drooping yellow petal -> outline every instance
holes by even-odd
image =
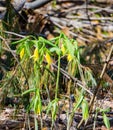
[[[63,54],[64,56],[66,52],[66,50],[64,46],[64,45],[61,46],[61,50]]]
[[[51,65],[52,64],[52,60],[49,54],[47,52],[45,56],[45,57],[48,64]]]
[[[22,59],[24,55],[25,51],[25,49],[23,47],[22,50],[20,52],[20,59]]]
[[[34,60],[35,63],[39,58],[39,55],[38,48],[35,48],[33,56]]]
[[[40,115],[41,114],[41,110],[39,105],[38,104],[37,113],[38,114]]]
[[[70,63],[71,60],[73,60],[73,56],[70,54],[68,54],[67,59]]]

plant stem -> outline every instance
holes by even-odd
[[[57,76],[56,87],[55,98],[57,98],[58,94],[59,81],[60,71],[60,54],[58,57],[58,65]]]

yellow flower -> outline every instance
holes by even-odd
[[[71,60],[73,60],[73,56],[70,54],[68,54],[67,59],[70,63]]]
[[[20,52],[20,59],[22,59],[24,55],[25,51],[25,49],[23,47]]]
[[[40,115],[41,113],[41,109],[39,104],[37,107],[36,113]]]
[[[49,54],[47,52],[45,56],[45,57],[48,64],[51,65],[52,64],[52,60]]]
[[[35,48],[33,56],[34,60],[35,63],[39,58],[39,55],[38,48]]]
[[[66,54],[66,50],[64,46],[64,45],[61,46],[61,50],[64,56],[65,52]]]

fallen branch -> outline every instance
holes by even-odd
[[[40,7],[52,1],[53,0],[35,0],[37,1],[30,2],[26,2],[24,6],[24,8],[29,9],[35,9]]]

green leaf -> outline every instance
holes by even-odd
[[[26,43],[25,45],[25,49],[28,56],[31,56],[30,49],[31,51],[31,46],[30,48],[29,44]]]
[[[48,115],[50,111],[52,106],[52,102],[49,102],[49,103],[46,109],[46,115]]]
[[[64,41],[66,44],[69,54],[72,54],[70,55],[74,57],[74,53],[75,49],[73,45],[70,41],[69,39],[64,39]]]
[[[34,112],[37,114],[41,114],[42,109],[42,105],[41,100],[39,87],[36,92],[36,95],[34,96],[36,96],[34,100]]]
[[[46,112],[47,110],[46,114],[48,114],[51,110],[52,117],[52,121],[54,121],[56,117],[56,115],[58,108],[58,98],[56,98],[50,102],[47,107]]]
[[[52,41],[47,40],[42,37],[39,37],[39,41],[49,45],[52,47],[56,47],[56,45],[51,42]]]
[[[77,108],[79,108],[83,100],[84,96],[81,94],[77,103],[74,107],[73,112],[75,112]]]
[[[57,47],[53,47],[50,49],[50,52],[53,52],[51,53],[56,52],[59,56],[61,52],[61,50]]]
[[[103,118],[105,126],[106,124],[107,129],[110,129],[110,123],[108,118],[104,112],[103,114]]]
[[[93,76],[92,71],[88,68],[86,68],[84,72],[85,80],[88,86],[91,87],[89,86],[93,87],[91,86],[96,86],[96,84],[97,86],[96,81]]]
[[[56,98],[53,102],[52,109],[52,120],[55,120],[56,118],[56,116],[58,108],[58,100]]]
[[[84,99],[82,103],[82,109],[83,119],[86,120],[88,119],[89,115],[88,109],[89,110],[87,101]]]
[[[77,58],[79,62],[80,60],[80,56],[79,51],[80,53],[78,46],[78,42],[75,40],[72,41],[72,42],[75,49],[75,55]]]
[[[10,44],[18,44],[23,43],[29,39],[29,36],[26,37],[20,40],[15,41],[17,42],[13,42]]]
[[[34,89],[30,89],[22,93],[22,96],[27,94],[31,92],[35,92],[36,88],[32,88]]]
[[[109,106],[108,108],[104,109],[100,109],[100,112],[105,112],[103,113],[108,112],[110,111],[110,110]]]

